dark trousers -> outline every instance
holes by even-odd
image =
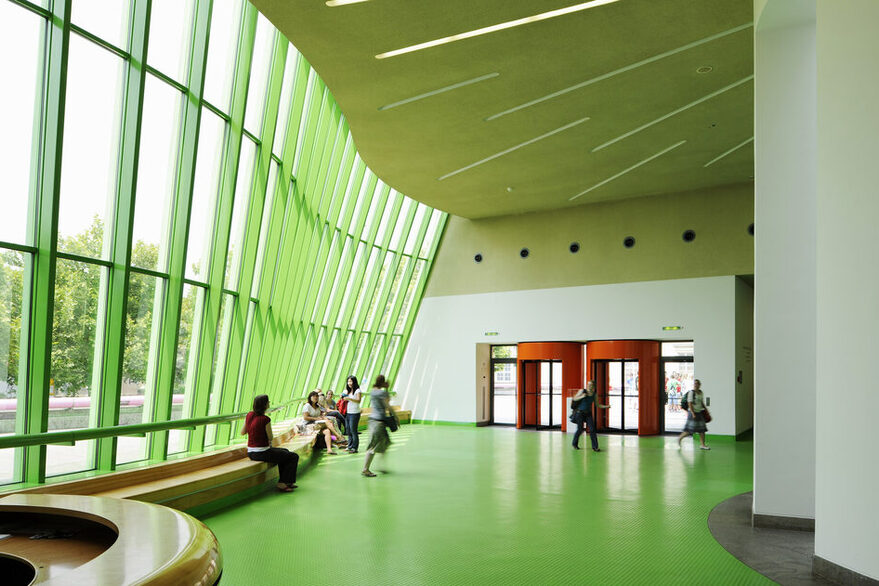
[[[334,410],[332,411],[327,411],[325,415],[332,417],[335,421],[337,423],[337,427],[340,433],[345,433],[345,427],[346,421],[344,416],[339,412]]]
[[[595,426],[593,418],[591,414],[586,414],[577,420],[577,428],[571,445],[578,446],[580,437],[584,431],[584,425],[588,427],[593,451],[594,450],[599,448],[597,435],[595,430]]]
[[[355,450],[359,449],[359,440],[358,429],[361,413],[346,413],[346,432],[348,439],[348,449]]]
[[[269,450],[258,452],[249,452],[248,455],[251,460],[277,464],[279,471],[279,482],[290,485],[295,483],[299,457],[295,452],[291,452],[284,448],[271,447]]]

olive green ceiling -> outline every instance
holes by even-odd
[[[747,143],[706,167],[707,163],[753,137],[753,57],[752,0],[626,0],[461,41],[380,60],[379,53],[576,4],[576,0],[503,0],[420,2],[401,0],[374,0],[332,8],[321,0],[253,0],[254,4],[297,46],[325,81],[348,119],[361,157],[385,182],[411,197],[459,216],[474,218],[557,208],[630,197],[688,191],[753,180],[753,143]],[[491,74],[485,80],[380,111],[383,106]],[[599,80],[492,120],[485,118],[601,76]],[[468,169],[443,177],[509,149],[514,150]],[[638,131],[599,150],[592,149],[641,127]],[[568,125],[572,126],[539,140],[533,140]]]

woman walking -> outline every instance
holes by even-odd
[[[584,426],[589,430],[592,448],[596,452],[600,452],[592,411],[593,404],[602,409],[607,409],[610,405],[605,405],[600,403],[595,392],[595,385],[594,381],[588,381],[585,389],[578,389],[572,400],[572,415],[571,419],[577,426],[572,443],[573,449],[579,449],[579,439],[584,431]]]
[[[362,394],[360,390],[358,380],[353,374],[347,378],[346,387],[342,394],[342,400],[346,402],[347,408],[345,414],[346,422],[345,426],[348,439],[347,451],[351,453],[358,453],[359,441],[358,428],[361,415],[361,406]]]
[[[247,449],[248,457],[252,460],[278,464],[279,480],[276,487],[282,492],[291,492],[297,487],[295,483],[299,457],[295,452],[291,452],[285,448],[271,447],[273,437],[271,427],[271,420],[265,413],[269,405],[269,397],[264,394],[254,397],[252,411],[247,414],[244,425],[241,430],[241,435],[248,435]]]
[[[706,420],[707,409],[704,402],[704,394],[701,388],[701,383],[699,379],[695,379],[693,390],[687,393],[687,407],[688,415],[684,430],[680,435],[678,439],[679,447],[684,438],[698,433],[700,438],[700,449],[705,450],[710,450],[710,448],[705,442],[705,432],[707,431]]]
[[[369,430],[371,435],[366,454],[362,475],[368,477],[376,477],[374,473],[370,471],[370,466],[376,453],[384,453],[391,444],[385,421],[391,411],[389,400],[388,383],[383,375],[377,375],[370,397],[371,410],[369,417]]]

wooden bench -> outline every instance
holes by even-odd
[[[198,516],[206,514],[258,494],[276,482],[277,472],[274,465],[250,460],[242,444],[187,458],[71,481],[51,483],[14,492],[21,494],[53,494],[90,495],[134,500],[159,504]],[[278,439],[279,445],[297,453],[300,457],[299,473],[306,470],[312,462],[316,435],[294,435],[294,421],[273,422],[273,435]],[[401,423],[411,421],[411,412],[394,408]],[[369,409],[365,409],[359,429],[367,428]]]
[[[222,569],[222,559],[216,538],[204,524],[190,516],[168,508],[134,501],[77,495],[13,494],[0,499],[0,512],[7,536],[0,541],[0,551],[17,560],[27,562],[33,570],[33,581],[21,583],[52,585],[135,584],[201,584],[209,586],[218,582]],[[54,534],[52,539],[32,539],[32,534],[41,532]]]

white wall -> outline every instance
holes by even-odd
[[[819,410],[816,457],[816,528],[815,553],[821,558],[879,580],[879,509],[876,505],[876,495],[879,490],[879,457],[876,446],[876,417],[879,412],[879,393],[875,366],[879,352],[879,245],[876,228],[879,212],[879,74],[876,64],[879,47],[876,25],[879,20],[879,3],[874,0],[850,0],[844,3],[819,3],[817,24],[818,72],[818,162],[817,335]]]
[[[414,418],[472,423],[476,420],[474,347],[479,342],[498,344],[531,341],[577,341],[615,339],[693,339],[695,343],[695,369],[711,402],[713,420],[709,433],[735,435],[735,277],[730,276],[491,293],[432,297],[423,300],[395,386],[403,406],[413,410]],[[674,335],[661,331],[663,325],[683,325],[684,329]],[[485,337],[485,332],[499,332],[498,336]]]
[[[760,15],[755,34],[755,196],[754,391],[755,397],[754,514],[803,518],[814,518],[815,450],[815,309],[816,305],[815,262],[816,202],[815,189],[816,136],[814,1],[769,0]],[[812,9],[812,23],[802,15]]]

